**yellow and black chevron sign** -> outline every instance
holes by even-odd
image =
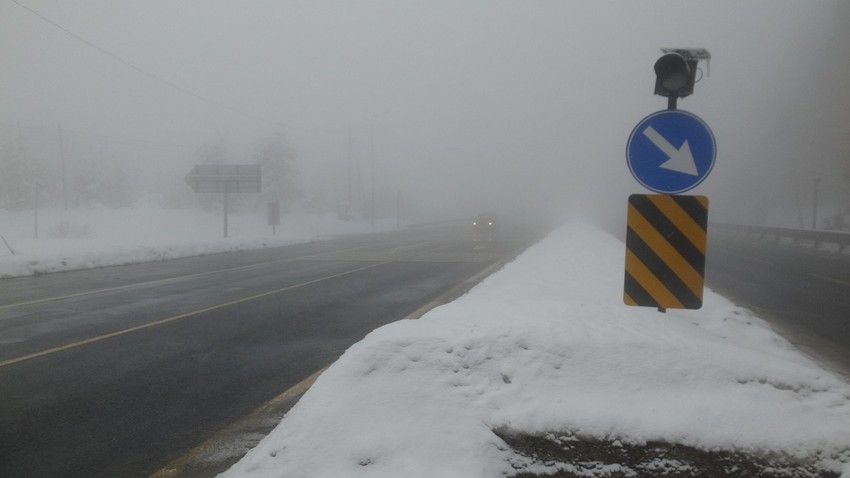
[[[698,309],[702,306],[703,296],[708,206],[708,198],[704,196],[658,195],[648,195],[634,194],[629,197],[627,224],[624,301],[628,305],[686,309]]]

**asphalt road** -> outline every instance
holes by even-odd
[[[498,241],[491,247],[473,249],[467,229],[445,228],[335,239],[287,247],[48,275],[0,281],[0,477],[144,477],[331,362],[371,330],[404,317],[492,265],[512,257],[528,245],[528,238]]]
[[[768,240],[740,238],[721,234],[709,236],[706,266],[706,285],[738,304],[752,310],[800,349],[833,371],[850,378],[850,255],[803,246],[773,242]]]

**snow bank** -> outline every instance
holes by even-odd
[[[34,212],[9,212],[0,210],[0,234],[6,242],[0,241],[0,278],[163,260],[190,256],[278,246],[308,241],[322,236],[371,232],[376,231],[365,224],[339,221],[335,216],[322,216],[295,214],[284,217],[274,234],[265,214],[229,214],[228,238],[223,238],[223,219],[221,213],[203,213],[187,210],[165,210],[153,205],[142,204],[137,207],[118,209],[101,208],[70,210],[49,209],[40,211],[38,237],[35,239]]]
[[[675,442],[705,449],[770,450],[801,456],[822,453],[824,457],[850,460],[850,387],[796,352],[759,319],[708,290],[703,310],[661,312],[621,305],[624,244],[591,226],[572,224],[563,227],[458,300],[431,311],[418,321],[402,321],[380,328],[347,351],[317,382],[271,434],[223,477],[492,477],[511,473],[514,454],[491,430],[505,428],[526,432],[568,431],[576,435],[620,440],[636,444],[651,440]]]

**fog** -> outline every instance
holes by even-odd
[[[64,160],[66,175],[77,177],[88,168],[111,168],[127,176],[132,200],[173,193],[209,145],[222,145],[226,163],[250,163],[258,142],[279,133],[295,151],[302,207],[333,212],[350,198],[357,215],[366,215],[374,192],[378,217],[395,216],[398,207],[407,222],[464,218],[483,210],[498,213],[506,220],[558,220],[577,214],[612,227],[624,226],[627,195],[646,191],[629,174],[623,149],[631,129],[646,115],[666,108],[666,99],[653,94],[653,65],[663,47],[703,47],[713,55],[692,95],[679,101],[679,107],[701,116],[717,136],[718,157],[710,177],[690,193],[709,196],[711,221],[799,227],[810,225],[816,176],[823,216],[845,212],[850,205],[850,5],[845,1],[346,1],[76,0],[0,0],[0,147],[7,158],[14,144],[34,163],[56,178]],[[58,203],[55,181],[43,186],[44,201]]]

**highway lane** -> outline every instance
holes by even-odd
[[[0,476],[126,477],[145,476],[337,358],[347,348],[375,328],[404,317],[441,294],[493,264],[513,256],[528,245],[527,240],[505,241],[490,249],[473,250],[466,230],[443,229],[353,237],[272,249],[0,281]]]
[[[740,305],[750,309],[766,320],[796,346],[832,370],[850,378],[850,255],[821,251],[813,248],[756,239],[738,238],[722,234],[710,234],[706,268],[706,285]]]

